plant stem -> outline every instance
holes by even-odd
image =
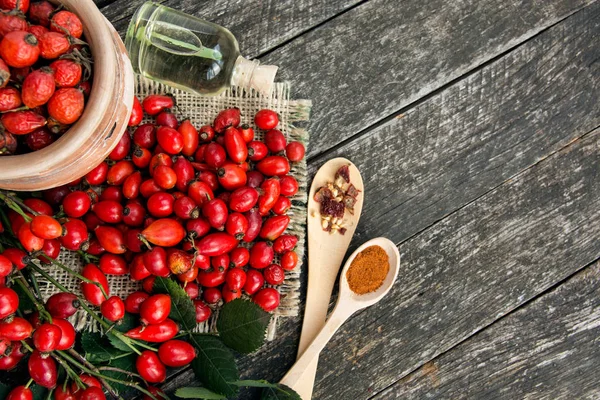
[[[77,386],[82,389],[85,389],[86,386],[78,375],[68,364],[65,360],[58,356],[58,355],[55,350],[52,355],[55,360],[64,368],[68,376],[75,381]]]
[[[26,385],[25,384],[26,389],[27,387],[28,389],[33,382],[33,379],[30,378]]]
[[[22,346],[26,348],[29,352],[33,352],[34,349],[30,346],[29,345],[26,341],[22,340],[21,342]]]
[[[41,316],[47,321],[52,322],[52,318],[50,314],[46,311],[42,303],[37,299],[33,295],[30,290],[24,277],[19,270],[19,278],[14,281],[23,289],[23,291],[26,295],[32,302],[35,306]]]
[[[19,270],[18,269],[17,274],[20,278],[27,286],[29,289],[29,283],[21,270]],[[41,295],[39,295],[39,290],[34,290],[32,294],[31,292],[31,295],[35,296],[36,300],[41,303],[42,302]],[[31,276],[33,274],[30,274],[30,278]],[[37,285],[37,280],[36,283]]]
[[[66,351],[72,356],[76,358],[83,364],[91,370],[97,372],[99,375],[99,379],[101,383],[109,392],[113,397],[118,397],[117,392],[107,383],[102,375],[95,366],[90,363],[83,357],[73,349],[70,349]]]
[[[91,259],[92,260],[98,261],[100,259],[97,257],[92,255],[81,250],[77,250],[77,252],[83,259],[86,264],[91,263]]]
[[[37,279],[35,276],[35,274],[30,274],[29,278],[30,277],[32,285],[37,296],[40,300],[42,300],[41,291],[40,293],[39,286],[37,280]]]
[[[156,352],[158,351],[157,349],[151,346],[144,344],[146,343],[136,341],[135,344],[140,347]]]
[[[109,371],[118,372],[127,375],[131,377],[136,377],[142,379],[140,375],[133,372],[130,372],[119,368],[106,366],[102,366],[97,369],[100,371]]]
[[[67,267],[61,263],[44,254],[41,256],[48,260],[53,264],[57,266],[73,276],[78,278],[87,283],[95,285],[99,288],[106,299],[109,297],[105,290],[103,286],[98,282],[93,281],[87,278]]]
[[[80,302],[81,307],[93,318],[106,330],[110,329],[110,325],[96,314],[96,313],[87,306],[86,301],[79,296],[77,297]],[[58,288],[64,292],[71,292],[59,283],[47,273],[40,268],[33,264],[29,264],[29,268],[30,267],[43,276],[50,282]],[[141,348],[143,344],[142,344],[133,339],[127,337],[122,334],[123,333],[117,332],[112,333],[129,347],[137,354],[140,355],[141,353],[138,349],[133,346],[133,344],[139,345]]]
[[[15,197],[9,193],[4,191],[0,191],[0,200],[3,200],[9,208],[16,212],[24,218],[26,222],[31,222],[31,217],[22,210],[24,209],[35,216],[39,215],[39,213],[33,210],[22,202],[20,200],[18,197]]]
[[[152,246],[145,238],[145,237],[140,234],[139,236],[138,234],[138,239],[145,245],[147,246],[149,250],[152,250]]]
[[[125,381],[110,377],[102,375],[101,373],[94,371],[81,364],[72,358],[62,351],[55,351],[67,360],[73,364],[78,366],[81,370],[91,375],[97,376],[116,383],[127,386],[132,387],[145,394],[156,400],[159,400],[149,392],[141,387],[137,384]]]

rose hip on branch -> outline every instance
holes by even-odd
[[[149,383],[160,383],[166,378],[166,367],[179,367],[189,364],[196,355],[194,347],[179,339],[180,325],[169,317],[178,302],[158,289],[161,278],[175,281],[193,301],[197,323],[206,322],[221,305],[242,297],[249,298],[269,313],[279,307],[280,297],[277,287],[298,264],[297,237],[291,231],[292,220],[288,214],[300,186],[290,171],[305,155],[304,145],[287,139],[276,112],[262,109],[256,116],[244,116],[235,108],[222,110],[211,124],[198,128],[188,119],[179,119],[179,111],[172,96],[152,95],[144,99],[135,99],[130,131],[125,132],[107,159],[81,178],[62,187],[45,191],[42,200],[33,198],[24,201],[25,210],[20,214],[11,209],[7,220],[25,249],[7,248],[0,255],[0,280],[12,283],[7,277],[26,267],[32,258],[48,263],[57,258],[62,244],[64,251],[77,251],[86,261],[82,270],[69,272],[78,278],[83,297],[64,292],[51,296],[38,312],[24,319],[17,315],[20,300],[12,288],[0,286],[0,336],[11,341],[30,340],[35,349],[30,358],[30,372],[38,384],[53,388],[57,383],[57,366],[64,360],[49,353],[72,349],[76,338],[74,327],[66,320],[80,310],[94,310],[106,329],[121,325],[128,314],[135,314],[138,326],[122,334],[131,340],[149,342],[137,352],[137,372]],[[52,120],[15,111],[10,118],[3,117],[6,131],[21,135],[31,129],[51,132],[54,126],[72,122],[72,117],[83,111],[83,93],[78,89],[85,67],[71,57],[45,62],[25,72],[18,95],[24,105],[45,107]],[[35,16],[51,30],[40,35],[60,36],[72,41],[79,27],[71,14],[45,13],[41,4],[36,3]],[[111,293],[110,276],[118,276],[138,282],[140,289],[124,296]],[[81,397],[99,395],[102,386],[85,377],[87,389],[58,385],[60,389]],[[0,369],[13,368],[24,355],[0,355]],[[346,210],[352,207],[344,195],[341,199]],[[154,116],[154,122],[141,124],[149,114]],[[20,35],[21,39],[33,42],[35,37]],[[345,195],[356,196],[349,185]],[[156,344],[153,351],[147,349],[148,344]],[[254,122],[253,127],[241,124]]]

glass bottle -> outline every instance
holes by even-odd
[[[152,79],[181,89],[204,95],[216,95],[232,85],[255,89],[266,96],[270,93],[277,70],[276,66],[262,65],[256,60],[249,60],[241,56],[237,41],[230,31],[220,26],[152,2],[146,2],[136,12],[131,21],[126,34],[126,46],[135,72]]]

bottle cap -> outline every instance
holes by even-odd
[[[271,93],[278,67],[273,65],[260,65],[259,60],[249,60],[241,56],[239,56],[235,64],[232,79],[232,85],[255,89],[260,93],[268,97]]]

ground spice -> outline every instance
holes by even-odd
[[[378,289],[383,283],[390,269],[389,262],[389,257],[385,250],[379,246],[370,246],[359,253],[352,262],[346,274],[350,289],[357,294],[364,294],[372,292]]]

